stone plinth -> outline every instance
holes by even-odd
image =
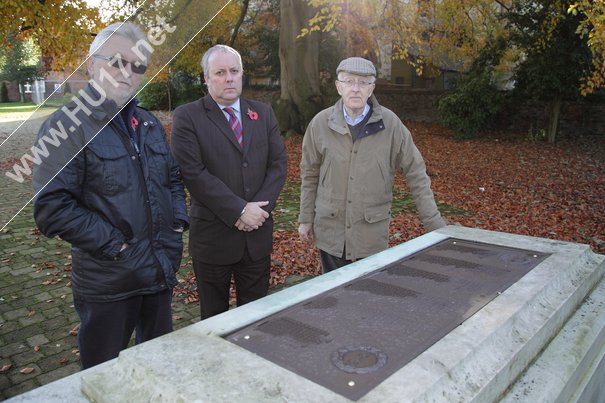
[[[14,401],[85,401],[89,399],[99,402],[131,401],[202,402],[344,402],[348,399],[226,340],[224,336],[268,316],[379,269],[391,263],[449,238],[455,238],[535,251],[550,255],[528,273],[465,321],[362,397],[360,402],[444,402],[541,401],[546,402],[603,401],[605,370],[605,284],[602,278],[605,271],[605,256],[596,255],[585,245],[450,226],[433,232],[333,272],[320,276],[257,301],[122,352],[119,358],[15,398]]]

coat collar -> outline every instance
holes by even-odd
[[[349,129],[344,117],[343,108],[343,101],[341,97],[332,108],[332,112],[328,118],[328,127],[337,132],[344,135],[349,133]],[[370,118],[367,123],[368,126],[382,121],[382,109],[373,93],[367,102],[371,104],[372,109]],[[383,125],[381,124],[377,126],[381,129]]]
[[[251,139],[251,133],[250,126],[247,121],[245,111],[249,110],[249,103],[244,99],[240,97],[240,104],[242,121],[241,121],[244,143],[243,149],[239,145],[227,120],[223,112],[217,103],[212,99],[211,95],[207,95],[200,100],[201,105],[205,110],[208,117],[215,125],[240,152],[246,153],[249,147]]]
[[[105,99],[99,105],[98,102],[103,96],[95,89],[95,87],[89,83],[78,96],[78,103],[71,101],[64,106],[75,114],[75,118],[88,121],[91,126],[89,130],[84,131],[87,141],[91,140],[112,120],[117,122],[116,124],[120,131],[128,135],[126,124],[122,124],[123,119],[120,113],[120,109],[113,100]],[[134,97],[126,106],[129,117],[135,114],[138,106],[138,102]],[[139,124],[147,125],[154,122],[142,122],[139,117]],[[90,111],[89,118],[85,112],[84,106]]]

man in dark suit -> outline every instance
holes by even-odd
[[[171,139],[171,146],[175,157],[180,166],[184,182],[191,195],[191,215],[189,250],[193,263],[200,298],[201,316],[204,319],[228,310],[231,276],[234,276],[238,307],[267,295],[269,285],[273,222],[271,214],[286,178],[287,156],[274,113],[270,106],[256,101],[241,98],[243,69],[240,54],[234,49],[224,45],[215,45],[202,56],[202,66],[209,95],[194,102],[178,107],[174,112]]]

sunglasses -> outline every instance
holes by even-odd
[[[133,62],[123,59],[118,55],[112,57],[95,54],[93,54],[92,57],[99,59],[105,60],[110,62],[109,65],[115,68],[124,69],[126,65],[130,64],[132,72],[136,74],[143,74],[146,72],[147,66],[142,64],[139,62]]]

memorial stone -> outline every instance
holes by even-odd
[[[347,266],[159,338],[123,351],[117,359],[16,397],[11,401],[54,401],[255,402],[427,402],[605,402],[605,280],[605,256],[594,254],[587,245],[453,226],[448,226]]]

